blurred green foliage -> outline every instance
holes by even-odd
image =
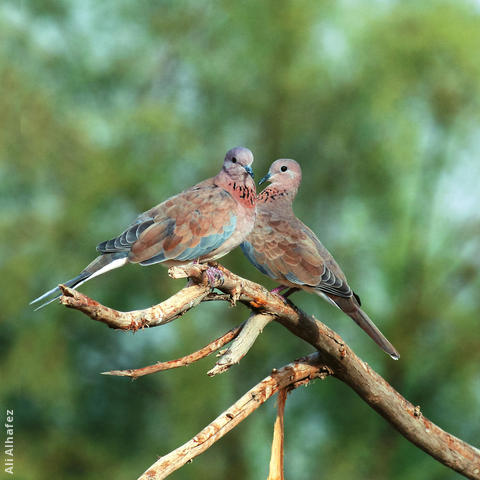
[[[256,157],[254,167],[259,179],[276,157],[293,157],[303,165],[304,179],[295,211],[314,230],[339,261],[369,313],[403,355],[399,362],[390,361],[347,317],[305,293],[296,294],[294,301],[341,333],[349,344],[431,420],[471,443],[478,443],[480,429],[479,226],[479,212],[480,14],[478,1],[322,1],[141,1],[5,0],[0,6],[0,168],[1,368],[0,399],[3,407],[15,410],[15,472],[17,479],[134,479],[157,458],[184,442],[273,369],[312,350],[277,324],[268,328],[242,363],[217,379],[204,376],[214,360],[130,382],[97,374],[104,370],[141,366],[192,352],[245,318],[247,310],[206,303],[168,326],[129,334],[113,331],[57,304],[33,314],[28,302],[48,288],[77,274],[95,256],[95,244],[118,233],[136,214],[218,171],[225,151],[236,144],[251,147]],[[286,471],[288,479],[449,479],[459,477],[410,444],[345,386],[331,379],[291,393],[286,408]],[[193,463],[172,475],[172,479],[209,478],[254,479],[266,477],[275,407],[273,400]],[[81,290],[107,304],[123,310],[146,307],[176,292],[184,283],[170,280],[162,267],[127,266],[89,283]],[[241,275],[273,287],[236,251],[224,258],[225,265]]]

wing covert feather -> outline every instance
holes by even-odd
[[[119,236],[111,240],[100,243],[96,249],[102,253],[125,251],[129,251],[129,261],[146,265],[169,260],[190,261],[206,255],[220,246],[234,233],[236,225],[236,203],[229,193],[214,184],[203,182],[204,184],[185,191],[173,197],[145,212]]]
[[[276,218],[274,213],[267,211],[260,214],[257,219],[254,231],[248,236],[248,241],[251,245],[250,253],[245,252],[247,256],[257,268],[269,271],[268,275],[280,282],[285,279],[294,284],[312,288],[343,297],[350,297],[352,292],[346,281],[344,274],[333,258],[311,230],[296,218]]]

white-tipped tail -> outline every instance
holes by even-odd
[[[99,256],[92,262],[76,277],[65,282],[64,285],[71,288],[76,288],[91,279],[107,272],[125,265],[128,261],[126,254],[105,254]],[[55,294],[55,296],[44,303],[35,309],[36,311],[48,305],[60,297],[60,289],[58,286],[41,295],[29,303],[32,304],[37,303]]]
[[[125,258],[119,258],[114,260],[98,270],[91,274],[88,278],[88,279],[83,280],[75,286],[78,286],[93,278],[103,274],[107,272],[120,267],[126,264],[128,261],[127,257],[123,257]]]

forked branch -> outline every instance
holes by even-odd
[[[396,428],[403,436],[440,462],[470,479],[480,480],[480,450],[446,432],[422,415],[419,407],[414,406],[392,387],[365,362],[358,358],[339,336],[325,325],[281,297],[270,293],[262,286],[237,276],[220,265],[213,266],[223,272],[213,282],[206,272],[210,265],[190,265],[182,267],[172,267],[169,272],[173,278],[190,278],[190,284],[172,297],[158,305],[148,309],[132,312],[119,312],[103,306],[83,295],[64,287],[61,302],[71,308],[76,308],[92,318],[105,323],[111,327],[133,330],[146,326],[156,326],[173,320],[203,301],[218,300],[239,301],[248,306],[253,312],[251,319],[262,320],[261,328],[252,328],[244,333],[245,337],[240,343],[240,335],[234,343],[219,369],[224,370],[244,355],[264,326],[273,318],[291,332],[317,349],[314,360],[331,374],[351,387],[358,395]],[[250,406],[240,406],[237,401],[235,413],[230,409],[192,440],[162,459],[165,468],[180,455],[196,455],[207,448],[243,419],[243,412],[254,410],[251,395],[246,394],[241,400]],[[276,390],[287,385],[270,384],[270,380],[266,383]],[[220,296],[213,292],[215,287],[224,293]],[[159,477],[145,476],[140,478],[166,478],[163,474]],[[149,471],[158,471],[156,462]],[[265,380],[253,388],[263,388]]]
[[[178,359],[162,362],[136,369],[116,370],[101,373],[105,375],[122,376],[132,377],[134,379],[138,377],[162,371],[186,366],[199,360],[206,357],[231,341],[238,336],[244,324],[233,328],[225,334],[211,342],[201,349]]]
[[[245,394],[231,406],[190,440],[178,448],[157,460],[138,480],[159,480],[163,479],[205,451],[263,404],[269,398],[280,390],[288,388],[295,388],[317,378],[325,378],[330,371],[320,364],[318,355],[313,354],[303,359],[299,360],[273,372]]]

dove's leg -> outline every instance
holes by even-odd
[[[214,287],[215,286],[219,284],[223,284],[224,280],[223,278],[223,274],[221,270],[215,267],[209,267],[205,272],[209,281],[210,286]]]
[[[286,289],[288,288],[288,286],[282,285],[279,286],[271,290],[270,293],[277,294],[281,296],[281,292]]]
[[[291,294],[295,293],[295,292],[300,290],[300,288],[294,287],[292,287],[284,294],[283,295],[284,298],[286,298],[290,296]]]

